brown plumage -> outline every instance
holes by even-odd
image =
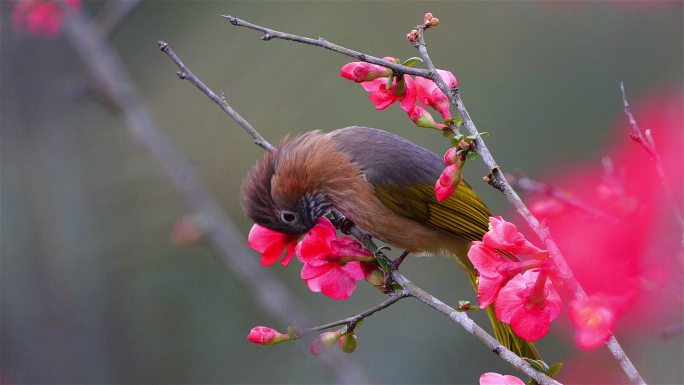
[[[247,215],[258,224],[280,232],[292,234],[304,234],[333,207],[366,232],[390,245],[413,252],[454,255],[464,268],[476,288],[476,273],[466,255],[471,240],[480,240],[488,228],[488,217],[492,214],[466,183],[461,183],[456,193],[444,202],[437,202],[434,193],[434,184],[444,167],[442,159],[430,151],[400,137],[378,129],[359,127],[349,127],[326,134],[315,130],[295,138],[282,140],[274,152],[268,153],[256,164],[242,184],[242,205]],[[533,358],[540,358],[533,346],[513,335],[509,327],[496,319],[490,307],[488,312],[497,336],[502,343],[518,353]]]

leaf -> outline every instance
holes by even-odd
[[[422,64],[423,60],[421,58],[417,57],[412,57],[403,62],[403,64],[404,66],[411,67],[415,66],[418,62],[421,62]]]
[[[479,158],[480,156],[477,152],[473,151],[470,151],[466,156],[469,161],[475,160]]]
[[[492,134],[488,132],[482,132],[481,134],[480,132],[480,137],[487,137],[492,136]]]
[[[554,364],[547,370],[547,375],[549,376],[553,376],[556,374],[563,368],[564,364],[563,362],[558,362]]]
[[[385,88],[386,90],[390,90],[392,85],[395,78],[395,74],[393,72],[389,77],[387,83],[385,84]]]

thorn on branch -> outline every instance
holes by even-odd
[[[501,172],[500,168],[497,166],[487,175],[483,178],[484,181],[491,186],[498,190],[502,192],[504,192],[504,191],[506,187],[506,183],[505,182],[500,180],[495,174],[500,174]]]
[[[261,38],[261,40],[266,41],[268,41],[272,39],[273,37],[274,36],[268,33],[264,33]]]
[[[184,80],[187,78],[187,72],[183,70],[180,70],[176,72],[176,73],[179,79]]]

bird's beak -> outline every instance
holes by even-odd
[[[318,193],[310,193],[305,195],[302,199],[302,201],[299,206],[299,213],[302,223],[307,227],[307,231],[313,227],[314,227],[320,217],[326,214],[330,207],[330,205],[324,193],[316,192]]]

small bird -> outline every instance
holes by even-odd
[[[360,228],[379,240],[412,253],[425,253],[455,256],[477,290],[476,271],[467,257],[467,251],[472,241],[480,240],[487,231],[491,213],[466,182],[462,182],[451,197],[441,203],[435,198],[434,185],[445,166],[441,158],[432,152],[396,135],[378,129],[353,126],[326,133],[313,131],[291,139],[287,137],[272,151],[259,160],[242,183],[241,190],[242,205],[247,216],[260,225],[282,233],[303,235],[312,228],[320,217],[335,209]],[[541,359],[534,345],[516,336],[507,325],[498,320],[490,306],[487,310],[497,339],[517,354],[534,359]]]

